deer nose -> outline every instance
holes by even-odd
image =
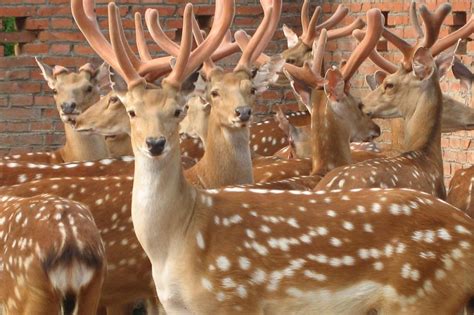
[[[76,108],[76,104],[75,102],[71,102],[69,103],[65,102],[61,104],[61,108],[64,114],[72,114]]]
[[[152,156],[159,156],[163,151],[166,143],[166,139],[163,137],[156,138],[154,137],[148,137],[146,140],[147,147]]]
[[[377,125],[375,125],[375,129],[374,127],[372,134],[373,138],[376,138],[380,136],[381,134],[381,130],[379,126]]]
[[[245,122],[249,120],[251,116],[251,108],[248,106],[240,106],[235,109],[236,116],[243,122]]]

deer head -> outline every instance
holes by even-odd
[[[299,37],[295,32],[285,25],[283,27],[283,32],[287,40],[287,44],[288,48],[282,52],[282,56],[288,64],[292,64],[299,67],[303,66],[304,62],[312,59],[312,46],[314,41],[319,37],[322,30],[326,28],[328,41],[350,35],[354,29],[362,29],[366,24],[359,18],[355,19],[352,23],[344,27],[337,29],[332,29],[347,16],[349,10],[340,4],[332,16],[322,23],[317,24],[321,11],[321,7],[317,6],[311,18],[309,16],[310,0],[305,0],[302,7],[301,16],[302,33]],[[279,76],[278,85],[286,85],[288,82],[285,76]]]
[[[200,76],[196,85],[195,90],[190,96],[187,102],[188,108],[186,117],[183,120],[180,125],[180,133],[184,133],[189,135],[193,137],[198,137],[205,143],[207,137],[208,123],[211,110],[211,106],[205,95],[205,91],[201,89],[202,86],[205,90],[206,83],[204,82],[201,76]]]
[[[442,54],[436,60],[432,59],[454,44],[461,38],[465,38],[474,32],[474,16],[463,27],[439,40],[438,37],[442,23],[451,10],[451,4],[443,4],[433,13],[429,11],[425,5],[420,6],[420,14],[423,20],[424,31],[420,25],[414,0],[410,7],[410,15],[411,21],[418,36],[414,44],[410,44],[385,28],[382,35],[403,53],[403,58],[400,68],[383,57],[375,50],[370,54],[370,59],[381,68],[391,75],[380,76],[377,82],[384,81],[375,90],[364,98],[364,111],[377,117],[385,118],[398,117],[414,110],[407,107],[414,107],[421,96],[425,94],[435,85],[439,86],[439,79],[442,78],[453,62],[455,50]],[[358,39],[362,38],[363,33],[357,31],[353,34]]]
[[[38,58],[34,58],[40,68],[45,79],[52,90],[55,103],[61,119],[65,123],[69,123],[74,122],[76,116],[85,110],[99,99],[99,94],[104,78],[108,77],[109,67],[104,63],[97,69],[88,63],[82,66],[77,73],[71,72],[66,68],[59,66],[51,67],[42,62]]]
[[[105,136],[112,136],[130,133],[130,122],[126,111],[121,101],[114,91],[111,91],[97,102],[82,113],[76,118],[75,130],[79,132],[92,132],[101,134]]]

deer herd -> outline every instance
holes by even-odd
[[[289,49],[272,56],[263,54],[280,24],[283,0],[259,0],[264,15],[252,37],[243,30],[231,31],[235,13],[235,0],[216,0],[214,18],[208,34],[201,30],[190,3],[182,8],[182,32],[179,44],[169,37],[160,24],[159,9],[147,9],[143,18],[153,41],[165,53],[156,58],[149,52],[141,13],[134,14],[136,52],[128,43],[117,4],[108,3],[108,35],[99,27],[94,0],[71,0],[71,11],[78,28],[104,63],[98,68],[86,63],[76,72],[36,60],[53,95],[65,132],[65,145],[54,152],[24,153],[0,158],[0,300],[5,314],[131,314],[137,301],[145,301],[147,314],[459,314],[473,311],[470,301],[474,296],[474,202],[474,167],[456,172],[447,192],[444,185],[441,133],[474,129],[474,109],[444,94],[439,83],[449,70],[461,81],[470,100],[473,73],[456,57],[458,43],[474,34],[474,16],[463,27],[442,37],[441,27],[451,11],[451,4],[441,4],[434,12],[412,1],[408,13],[417,38],[402,38],[386,27],[384,15],[375,7],[367,11],[365,17],[350,20],[348,9],[341,4],[330,18],[322,19],[320,6],[310,15],[310,0],[305,0],[301,12],[302,35],[283,25]],[[278,109],[273,119],[256,122],[253,117],[257,96],[270,87],[290,87],[304,111],[285,113]],[[404,152],[379,151],[372,142],[382,131],[372,118],[404,118]],[[325,62],[328,41],[350,36],[357,45],[350,57],[339,64]],[[351,86],[351,78],[367,59],[382,69],[365,77],[371,91],[360,98]],[[398,66],[376,51],[382,37],[403,53]],[[218,61],[240,52],[240,56],[232,70],[218,66]]]

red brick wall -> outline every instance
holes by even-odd
[[[0,0],[0,17],[9,16],[18,17],[21,27],[16,39],[24,43],[20,46],[19,55],[14,57],[0,57],[0,154],[36,150],[49,150],[62,144],[62,125],[56,112],[50,90],[42,78],[33,58],[40,55],[45,62],[51,65],[58,64],[73,68],[88,62],[100,63],[76,27],[70,13],[69,0]],[[374,5],[382,10],[388,12],[388,25],[402,36],[414,36],[413,32],[408,23],[407,9],[410,1],[391,1],[383,0],[371,5],[365,1],[324,1],[323,10],[325,14],[333,12],[339,3],[343,3],[350,8],[352,16],[364,15],[367,10]],[[142,12],[149,7],[158,7],[165,27],[173,35],[173,29],[180,27],[180,15],[185,0],[129,0],[116,2],[120,4],[128,35],[133,43],[132,24],[131,15],[138,10]],[[470,145],[471,132],[460,132],[443,136],[445,170],[448,177],[457,168],[471,164],[474,160],[474,147]],[[258,0],[238,0],[234,30],[242,27],[251,33],[262,16]],[[281,25],[285,23],[299,32],[299,17],[302,0],[295,1],[283,0],[284,4]],[[335,52],[329,56],[328,61],[335,62],[348,57],[355,44],[350,38],[328,43],[328,48]],[[293,104],[294,100],[289,90],[272,90],[265,93],[264,104],[273,104],[280,103]],[[468,20],[474,9],[471,1],[467,0],[452,1],[453,11],[466,12]],[[280,29],[267,50],[270,54],[283,50],[287,46]],[[211,15],[212,11],[211,0],[194,0],[198,14]],[[467,54],[461,56],[465,64],[474,69],[474,40],[467,43]],[[450,76],[443,84],[444,90],[459,99],[458,85]],[[106,0],[97,0],[97,10],[101,26],[106,27]],[[355,94],[363,93],[366,88],[360,75],[356,75],[353,80],[353,90]],[[389,146],[392,137],[388,123],[383,123],[384,131],[381,142]],[[376,69],[369,60],[359,69],[362,74],[368,73]],[[449,17],[441,35],[446,34],[458,21]],[[389,52],[385,54],[397,62],[399,57],[389,44]],[[431,9],[436,5],[436,1],[427,1]],[[150,47],[153,53],[154,46],[150,40]],[[347,23],[352,22],[352,17],[347,19]],[[4,55],[0,45],[0,56]],[[230,58],[229,63],[237,58]]]

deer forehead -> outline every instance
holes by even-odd
[[[55,85],[59,92],[64,91],[70,91],[79,90],[91,85],[91,81],[90,81],[88,76],[82,73],[72,73],[64,74],[57,76]]]

